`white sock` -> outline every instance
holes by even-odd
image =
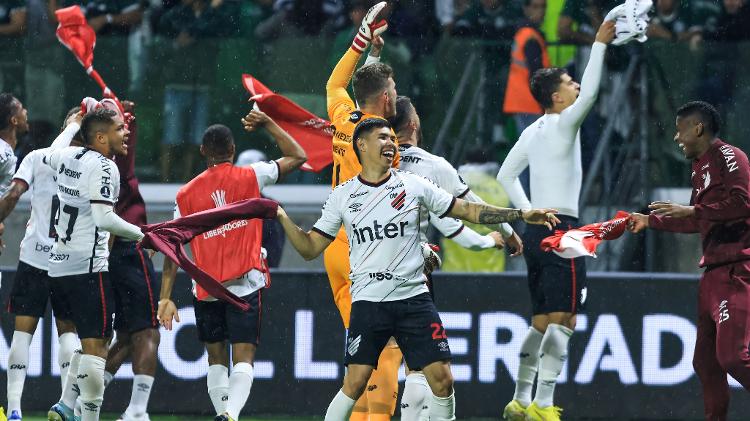
[[[448,397],[439,397],[432,394],[432,398],[429,407],[429,421],[455,420],[455,391]]]
[[[429,404],[431,391],[425,377],[422,373],[411,373],[406,377],[404,389],[401,401],[401,421],[416,421],[429,418]]]
[[[219,364],[215,364],[208,367],[207,381],[208,393],[215,409],[217,415],[223,414],[226,410],[228,400],[229,384],[228,368],[226,366]]]
[[[544,408],[553,405],[553,398],[556,381],[567,358],[568,343],[573,331],[567,327],[557,324],[549,324],[543,338],[540,346],[539,359],[539,367],[536,394],[534,400],[539,407]]]
[[[544,335],[532,326],[529,329],[521,347],[520,354],[520,362],[518,370],[514,396],[513,399],[519,402],[525,407],[530,405],[532,398],[532,391],[538,368],[539,354],[540,346]]]
[[[106,360],[100,357],[92,355],[85,354],[80,357],[80,363],[77,376],[80,389],[82,408],[81,421],[98,421],[101,407],[103,401],[104,387],[103,375],[105,370]]]
[[[7,365],[8,369],[7,374],[7,388],[8,414],[15,410],[21,413],[21,401],[29,360],[29,349],[33,335],[19,331],[14,331],[8,356]]]
[[[134,375],[130,403],[125,412],[130,415],[136,418],[143,417],[147,412],[147,408],[150,395],[152,388],[154,377],[146,375]]]
[[[112,381],[114,377],[114,374],[110,373],[109,372],[105,370],[103,377],[103,379],[105,390]]]
[[[59,336],[58,363],[60,367],[60,372],[61,388],[64,388],[67,375],[70,365],[72,356],[75,350],[79,348],[80,344],[76,334],[72,332],[68,332]]]
[[[77,381],[77,376],[80,364],[80,361],[82,354],[80,349],[76,349],[71,358],[68,373],[66,377],[61,396],[60,401],[69,408],[73,409],[80,392]]]
[[[229,380],[229,398],[226,411],[233,420],[238,420],[240,413],[248,399],[253,381],[254,374],[252,364],[242,362],[234,365]]]
[[[356,400],[351,398],[344,394],[342,390],[339,390],[337,394],[328,406],[324,421],[345,421],[349,419]]]

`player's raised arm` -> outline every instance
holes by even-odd
[[[265,128],[274,139],[282,153],[282,158],[275,160],[279,167],[279,178],[282,178],[288,174],[296,170],[307,161],[307,156],[304,150],[294,138],[293,138],[277,124],[274,120],[264,113],[258,110],[252,110],[242,119],[242,123],[245,130],[249,132],[256,130],[259,126]]]
[[[330,121],[336,121],[335,117],[343,112],[351,112],[354,108],[354,103],[349,96],[346,89],[350,82],[358,61],[364,51],[369,45],[373,38],[384,32],[388,28],[385,19],[378,20],[378,16],[387,3],[379,2],[368,10],[354,39],[351,46],[336,65],[332,72],[326,85],[327,105]]]
[[[572,105],[564,110],[560,114],[560,123],[561,127],[568,126],[577,131],[590,110],[593,106],[598,95],[604,64],[604,60],[606,49],[606,45],[614,39],[615,31],[615,23],[612,21],[604,21],[600,27],[596,35],[595,41],[592,46],[588,63],[581,79],[580,91],[578,97]]]
[[[286,213],[280,205],[278,209],[277,217],[283,228],[287,237],[300,255],[306,260],[311,260],[318,256],[325,250],[335,237],[335,232],[338,231],[338,227],[335,228],[333,236],[315,227],[310,231],[305,231],[294,223],[294,222]]]

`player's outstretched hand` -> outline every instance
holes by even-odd
[[[487,235],[493,239],[495,243],[495,248],[500,250],[504,248],[505,246],[505,240],[499,232],[495,231],[488,233]]]
[[[422,243],[423,255],[425,263],[423,273],[427,275],[440,268],[442,264],[442,261],[437,251],[439,251],[439,247],[428,243]]]
[[[374,38],[386,31],[387,27],[387,23],[385,19],[378,19],[381,12],[387,6],[387,2],[381,1],[370,8],[366,13],[361,23],[359,30],[352,43],[352,48],[360,54],[364,51]]]
[[[607,44],[613,40],[615,36],[615,21],[604,21],[597,32],[595,37],[595,41],[600,42]]]
[[[631,213],[629,218],[627,227],[630,232],[634,233],[638,233],[648,228],[649,224],[648,220],[648,216],[638,213]]]
[[[556,209],[533,209],[522,212],[522,217],[525,222],[531,224],[541,225],[545,225],[550,230],[561,221],[554,215],[558,212]]]
[[[690,217],[694,215],[694,207],[681,205],[675,203],[664,201],[652,202],[649,206],[651,213],[661,216],[665,216],[679,218]]]
[[[262,127],[273,120],[266,114],[261,111],[257,110],[251,110],[245,117],[241,119],[243,126],[246,131],[251,132],[255,130],[259,127]]]
[[[513,234],[505,240],[508,247],[511,252],[511,257],[519,256],[523,254],[523,242],[516,232],[513,232]]]
[[[176,322],[180,322],[179,315],[176,306],[172,300],[168,299],[161,299],[158,303],[158,309],[157,316],[160,323],[167,330],[172,330],[172,324],[173,320]]]
[[[82,111],[79,111],[75,113],[70,115],[67,119],[65,123],[66,128],[70,124],[74,123],[81,124],[84,114]]]

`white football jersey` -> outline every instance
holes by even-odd
[[[449,193],[456,197],[461,198],[467,194],[470,189],[450,163],[443,158],[432,154],[419,147],[408,144],[399,144],[399,151],[401,158],[399,166],[401,170],[408,171],[427,178]],[[452,238],[463,230],[464,224],[460,220],[453,218],[439,218],[433,214],[428,214],[425,209],[422,221],[422,236],[421,241],[425,242],[428,240],[426,235],[427,225],[431,222],[445,237]]]
[[[428,292],[423,273],[424,259],[420,242],[421,223],[424,208],[442,217],[448,213],[455,202],[455,198],[424,177],[392,168],[388,178],[375,185],[365,182],[358,176],[334,188],[323,208],[321,217],[312,229],[333,240],[343,223],[350,247],[350,271],[352,301],[367,301],[376,302],[401,300]]]
[[[9,189],[16,168],[17,158],[14,154],[13,150],[7,142],[0,138],[0,196],[4,195]]]
[[[50,152],[44,156],[44,162],[57,172],[57,195],[59,199],[59,206],[55,223],[57,238],[52,250],[49,261],[49,276],[54,277],[108,271],[108,248],[109,232],[98,229],[93,219],[91,203],[101,203],[114,205],[119,193],[120,175],[115,163],[98,152],[84,147],[68,147]]]
[[[31,193],[31,213],[26,227],[26,231],[20,247],[20,261],[42,270],[48,270],[48,263],[51,251],[55,241],[55,229],[54,224],[60,202],[57,196],[56,172],[43,163],[44,156],[52,151],[49,147],[32,151],[24,158],[13,178],[24,181],[29,187],[29,193]]]

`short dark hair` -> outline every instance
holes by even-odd
[[[352,145],[356,156],[361,164],[360,152],[357,144],[357,140],[364,135],[372,131],[373,130],[385,127],[392,128],[391,124],[385,119],[380,118],[367,118],[361,122],[356,126],[352,136]]]
[[[0,130],[4,130],[10,126],[10,120],[13,115],[17,112],[17,105],[15,105],[16,99],[13,94],[9,93],[0,93]]]
[[[689,101],[677,109],[677,117],[683,118],[690,116],[696,116],[704,126],[705,129],[712,135],[716,135],[719,133],[721,126],[721,118],[716,108],[709,103],[704,101]]]
[[[561,76],[567,73],[564,68],[553,67],[549,68],[544,68],[536,70],[531,78],[530,85],[531,92],[534,98],[544,109],[550,109],[553,105],[552,96],[558,89],[561,82]]]
[[[361,106],[367,103],[371,97],[380,93],[386,89],[388,79],[394,77],[393,69],[388,65],[380,62],[376,62],[359,68],[354,74],[352,81],[353,90],[355,98]]]
[[[388,119],[388,121],[395,132],[398,133],[408,124],[410,115],[416,111],[414,106],[410,98],[406,96],[398,96],[396,103],[396,114]]]
[[[80,132],[83,138],[83,142],[88,145],[92,144],[95,137],[96,132],[102,131],[104,127],[114,124],[114,119],[117,115],[117,112],[104,108],[100,108],[87,113],[83,118],[81,124]]]
[[[225,156],[230,155],[234,140],[232,132],[227,126],[220,124],[215,124],[208,127],[205,131],[202,138],[202,145],[204,149],[204,153],[208,156]]]

